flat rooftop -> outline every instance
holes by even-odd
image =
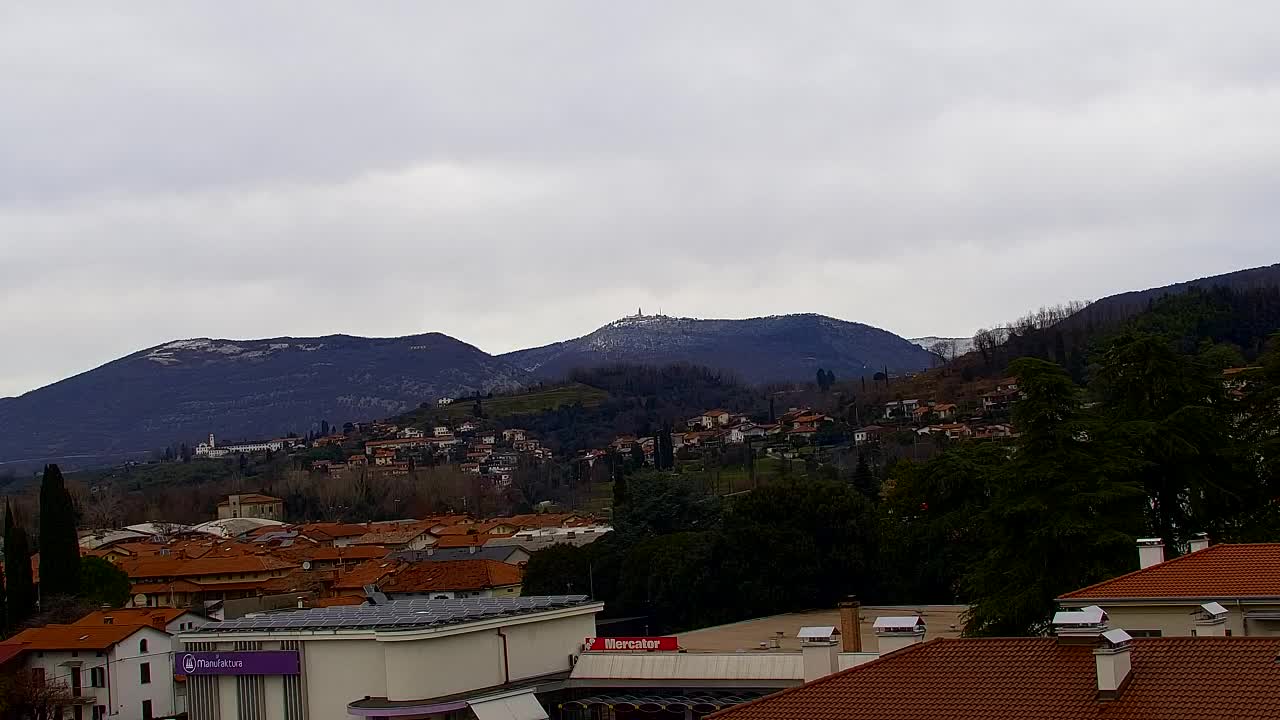
[[[688,652],[767,652],[760,649],[760,644],[768,642],[781,632],[780,651],[800,652],[801,646],[796,636],[803,626],[833,626],[840,629],[840,611],[834,608],[776,615],[691,631],[678,634],[680,646]],[[939,637],[960,638],[963,628],[963,614],[968,608],[963,605],[900,605],[896,606],[862,606],[858,614],[863,650],[874,652],[877,646],[873,625],[877,617],[921,615],[926,623],[926,640]]]

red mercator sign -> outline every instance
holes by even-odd
[[[673,652],[679,649],[677,636],[662,636],[660,637],[603,637],[587,638],[583,648],[588,651],[668,651]]]

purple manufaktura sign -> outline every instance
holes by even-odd
[[[300,675],[300,660],[297,650],[277,650],[275,651],[175,652],[175,675]]]

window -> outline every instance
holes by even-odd
[[[144,700],[142,703],[142,720],[153,720],[152,700]]]
[[[105,668],[100,666],[91,668],[90,669],[90,687],[97,688],[103,688],[106,686],[105,677]]]
[[[140,684],[149,684],[151,681],[151,673],[150,662],[140,664]]]
[[[79,705],[74,705],[72,713],[73,720],[83,720],[83,706]]]
[[[110,616],[105,616],[107,617],[104,617],[103,621],[105,625],[110,625],[114,624],[114,618]]]
[[[1162,630],[1127,630],[1129,635],[1134,638],[1158,638],[1162,637]]]
[[[82,690],[82,672],[80,667],[73,667],[70,674],[72,695],[75,697],[80,697]]]
[[[139,652],[144,654],[148,652],[148,640],[144,638],[139,641]]]
[[[95,705],[92,709],[92,714],[91,716],[92,720],[105,720],[106,712],[106,707],[101,705]]]
[[[32,669],[32,679],[37,686],[43,686],[45,681],[45,668],[37,667]]]

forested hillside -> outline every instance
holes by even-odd
[[[587,548],[546,551],[531,560],[526,587],[532,592],[559,592],[593,582],[610,615],[646,615],[655,629],[669,631],[834,603],[851,592],[872,603],[970,602],[967,632],[974,635],[1018,635],[1042,630],[1060,594],[1137,568],[1136,537],[1161,536],[1171,555],[1202,531],[1215,542],[1280,541],[1280,302],[1273,288],[1194,290],[1152,302],[1150,308],[1055,355],[1053,333],[1041,335],[1032,357],[1012,358],[997,369],[1016,378],[1024,398],[1013,406],[1014,444],[952,443],[929,461],[900,460],[870,474],[864,464],[851,468],[824,467],[816,475],[773,484],[721,500],[704,493],[705,479],[696,474],[654,473],[631,477],[617,505],[617,535]],[[1246,362],[1248,369],[1222,372]]]

